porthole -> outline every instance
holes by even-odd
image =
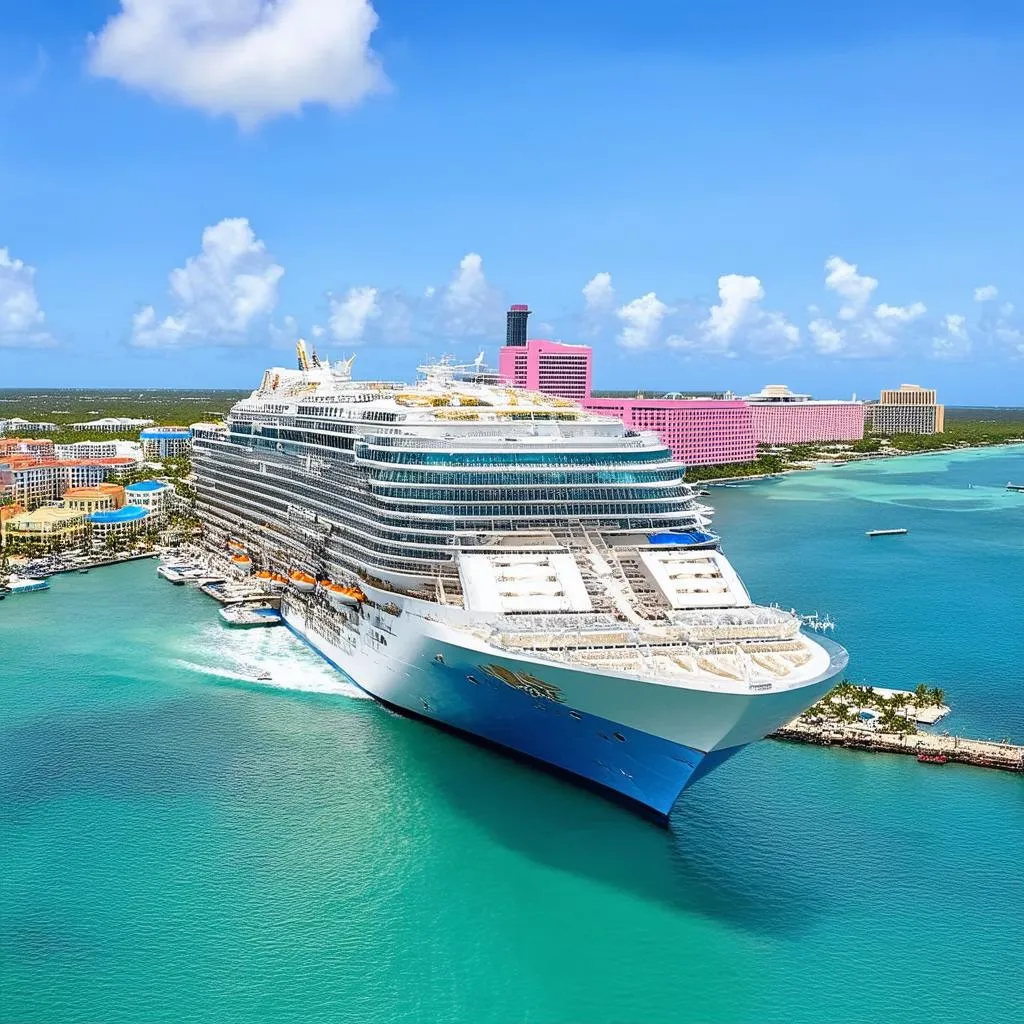
[[[614,732],[613,735],[615,739],[621,742],[625,742],[626,739],[624,735],[619,732]]]
[[[578,721],[582,719],[581,715],[578,711],[570,710],[568,715],[573,719]]]
[[[478,681],[475,676],[471,675],[467,675],[466,678],[468,682],[474,685],[478,685]]]

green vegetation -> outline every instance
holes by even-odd
[[[686,482],[696,482],[724,478],[738,478],[778,473],[789,467],[787,461],[781,456],[764,452],[754,461],[742,463],[687,467],[685,475]]]
[[[1009,420],[954,420],[946,422],[944,433],[931,435],[903,434],[892,435],[889,439],[891,445],[899,451],[931,451],[966,446],[985,446],[1024,441],[1024,422]]]
[[[916,726],[906,715],[906,706],[912,705],[918,708],[944,705],[945,691],[937,687],[930,688],[924,683],[918,684],[912,695],[896,694],[886,697],[876,692],[873,687],[858,685],[844,679],[801,716],[803,721],[843,724],[853,724],[859,721],[859,710],[868,709],[878,712],[876,727],[886,732],[913,734],[917,732]]]
[[[249,391],[169,389],[79,389],[24,388],[20,389],[0,389],[0,419],[18,417],[34,421],[44,421],[65,424],[110,416],[154,419],[158,425],[187,425],[199,421],[222,419],[235,402],[248,395]],[[50,435],[57,443],[71,443],[78,440],[111,439],[112,435],[107,434],[62,432],[60,436]]]

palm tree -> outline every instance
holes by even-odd
[[[918,705],[921,706],[925,705],[929,702],[930,696],[929,690],[926,684],[920,683],[915,687],[914,696]]]
[[[944,689],[935,686],[931,691],[931,697],[932,701],[936,706],[940,706],[944,704]]]

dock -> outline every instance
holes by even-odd
[[[1024,746],[945,735],[888,733],[860,727],[833,723],[815,724],[805,722],[798,718],[771,734],[769,738],[781,741],[851,749],[874,753],[898,754],[937,759],[945,758],[945,762],[963,764],[1024,774]],[[932,763],[945,763],[939,760]]]

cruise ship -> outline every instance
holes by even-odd
[[[711,529],[711,509],[701,504],[658,435],[626,429],[620,421],[582,410],[571,401],[510,387],[491,375],[444,360],[421,367],[415,384],[352,379],[352,361],[323,362],[299,343],[297,368],[269,368],[251,395],[235,404],[224,424],[194,427],[194,472],[207,543],[227,557],[246,552],[258,577],[275,581],[282,594],[282,621],[350,680],[384,705],[568,775],[665,822],[682,792],[709,771],[815,703],[846,664],[846,651],[827,639],[809,635],[794,612],[754,604]]]

